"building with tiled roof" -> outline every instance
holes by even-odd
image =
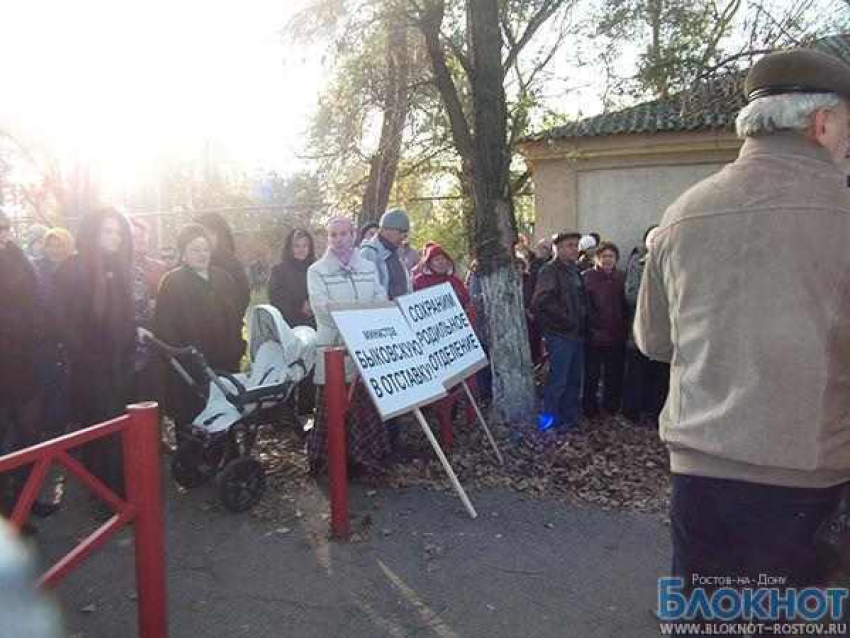
[[[583,232],[595,231],[618,244],[625,255],[638,242],[647,226],[657,223],[666,208],[687,188],[715,172],[736,158],[741,144],[734,133],[734,123],[738,112],[745,103],[742,90],[744,72],[708,82],[689,94],[645,102],[619,111],[597,115],[556,127],[528,137],[520,143],[520,151],[531,168],[535,196],[535,236],[542,237],[563,229],[577,229]],[[850,33],[818,40],[811,46],[850,61]]]

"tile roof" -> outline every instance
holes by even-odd
[[[641,134],[663,132],[678,132],[732,128],[738,111],[745,105],[742,88],[745,72],[742,71],[705,82],[692,92],[646,102],[614,112],[605,113],[562,125],[527,137],[522,142],[527,142],[625,134]],[[834,55],[850,63],[850,33],[819,39],[810,46]]]

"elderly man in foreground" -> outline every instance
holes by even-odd
[[[847,155],[850,132],[850,67],[836,59],[807,49],[767,55],[752,68],[745,82],[749,103],[737,117],[737,132],[745,140],[737,161],[690,189],[668,209],[652,241],[638,301],[635,334],[637,345],[650,358],[671,363],[670,393],[661,418],[661,436],[669,448],[673,478],[671,521],[674,577],[683,577],[686,588],[722,576],[755,588],[761,575],[776,578],[787,588],[819,583],[822,577],[815,555],[815,534],[837,505],[842,487],[850,478],[850,207],[846,174],[840,167]]]

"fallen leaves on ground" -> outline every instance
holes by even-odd
[[[611,417],[603,420],[583,421],[577,429],[567,432],[540,432],[530,425],[513,428],[490,425],[506,465],[500,466],[481,428],[476,424],[456,423],[451,464],[465,488],[507,487],[532,497],[548,497],[596,504],[602,507],[660,513],[667,508],[669,493],[669,464],[666,450],[655,429],[633,424],[621,417]],[[414,423],[405,423],[405,441],[410,461],[395,464],[389,472],[389,483],[396,486],[419,485],[450,489],[450,483],[424,437]]]
[[[655,429],[633,424],[619,417],[612,417],[602,420],[582,421],[577,429],[567,432],[540,432],[529,424],[513,428],[491,424],[491,430],[505,461],[501,467],[482,429],[476,422],[466,423],[460,420],[455,424],[454,445],[448,459],[466,489],[509,488],[533,498],[550,498],[595,504],[606,508],[653,512],[666,511],[669,494],[669,469],[666,451]],[[303,514],[298,507],[299,497],[315,486],[315,479],[310,476],[302,438],[289,430],[279,432],[262,427],[254,454],[267,471],[268,487],[262,501],[251,510],[252,517],[279,523],[299,520]],[[447,476],[413,416],[401,417],[402,457],[390,466],[384,482],[390,488],[417,486],[440,490],[452,489]],[[439,439],[439,429],[434,419],[428,418],[433,430]],[[371,489],[367,494],[372,497],[377,493]]]

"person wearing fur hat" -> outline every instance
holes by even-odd
[[[384,213],[380,221],[379,233],[370,240],[363,242],[360,252],[361,256],[375,264],[381,286],[386,290],[390,301],[411,292],[411,282],[407,264],[403,259],[404,254],[403,246],[410,228],[409,218],[406,212],[400,209],[393,209]]]
[[[421,271],[413,281],[413,290],[419,290],[448,282],[454,290],[463,308],[467,310],[470,303],[470,294],[465,284],[455,273],[454,261],[440,245],[435,243],[430,243],[423,258]]]
[[[156,337],[175,347],[194,346],[203,353],[207,362],[213,369],[237,373],[246,343],[242,338],[242,317],[235,301],[237,295],[235,283],[227,272],[211,264],[212,243],[206,229],[199,224],[188,224],[179,231],[177,242],[181,265],[167,273],[163,279],[157,297],[153,321],[153,329]],[[203,402],[177,373],[162,361],[161,365],[164,382],[163,410],[174,418],[179,436],[203,408]]]
[[[130,227],[126,217],[113,208],[103,208],[84,215],[77,230],[77,252],[62,263],[56,275],[56,292],[55,317],[61,341],[65,347],[69,368],[69,397],[72,422],[82,428],[119,416],[133,399],[134,385],[134,363],[137,329],[133,298],[133,247]],[[114,490],[123,491],[123,465],[120,440],[111,437],[87,444],[83,449],[84,461],[91,471]]]
[[[243,319],[250,303],[251,289],[244,264],[240,261],[236,253],[236,246],[232,229],[226,219],[218,212],[209,212],[199,216],[195,221],[207,230],[212,249],[211,265],[215,267],[226,271],[231,277],[235,285],[233,293],[232,303]]]

